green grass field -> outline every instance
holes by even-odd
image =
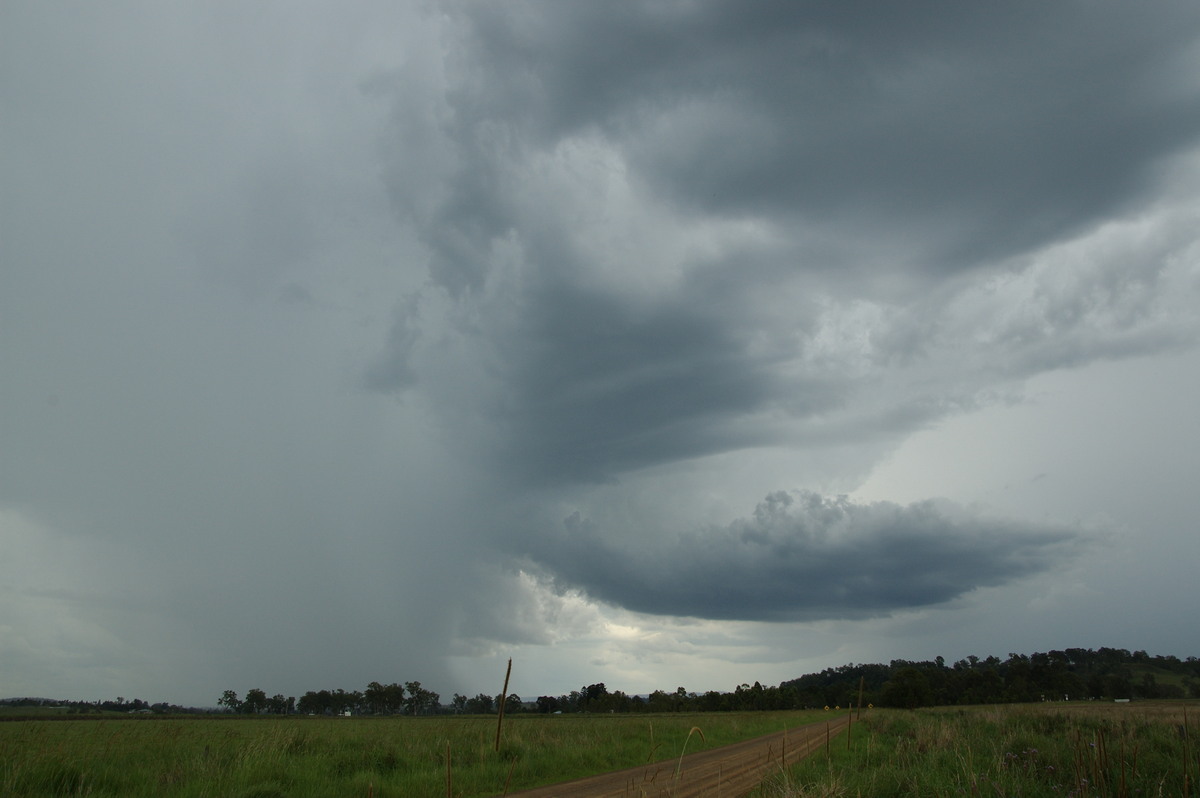
[[[692,752],[826,718],[825,712],[673,715],[519,715],[506,718],[500,752],[494,751],[495,717],[371,718],[256,717],[117,717],[0,722],[0,796],[314,796],[446,796],[448,779],[455,797],[490,796],[678,756],[693,726],[703,729],[704,738],[693,735],[686,748]],[[1200,764],[1200,701],[1088,703],[865,711],[848,736],[835,737],[830,747],[760,788],[759,798],[805,798],[819,796],[1196,796]]]
[[[1098,798],[1136,796],[1200,796],[1197,781],[1200,770],[1200,701],[1159,701],[1124,704],[1100,703],[1045,704],[915,710],[868,710],[852,728],[849,744],[844,737],[833,745],[760,788],[760,798],[948,796],[1062,796]]]
[[[780,713],[713,713],[694,715],[519,715],[506,717],[500,751],[495,752],[495,717],[368,718],[260,717],[107,718],[96,720],[31,720],[0,723],[0,796],[231,796],[243,798],[358,796],[446,796],[448,772],[455,798],[494,795],[679,756],[691,727],[700,727],[705,738],[693,734],[686,751],[698,751],[821,719],[825,713],[784,712]]]

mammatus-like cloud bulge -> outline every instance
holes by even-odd
[[[1004,584],[1047,570],[1070,559],[1083,542],[1077,529],[984,518],[950,504],[929,501],[903,506],[887,502],[856,504],[844,497],[828,498],[809,492],[778,492],[768,495],[750,517],[664,542],[648,535],[643,549],[615,548],[606,540],[604,530],[576,513],[563,520],[561,532],[546,549],[532,554],[563,586],[582,589],[595,598],[639,612],[713,619],[770,621],[863,618],[945,603],[976,589]]]

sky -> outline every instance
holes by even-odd
[[[659,2],[66,3],[19,0],[0,4],[0,696],[150,700],[212,707],[225,688],[287,694],[415,680],[444,696],[499,692],[509,657],[513,692],[530,699],[599,682],[626,692],[732,690],[851,663],[1105,647],[1200,656],[1200,628],[1187,619],[1197,586],[1200,354],[1200,6],[1189,2]]]

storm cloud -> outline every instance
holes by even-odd
[[[541,477],[606,479],[628,468],[823,432],[831,419],[851,415],[833,434],[897,434],[973,403],[998,382],[1190,338],[1170,309],[1170,250],[1143,262],[1118,261],[1087,243],[1095,223],[1146,208],[1169,162],[1200,134],[1197,87],[1178,75],[1190,52],[1186,7],[1131,28],[1130,10],[1094,9],[1081,24],[1068,6],[970,10],[930,5],[887,15],[809,4],[768,4],[749,11],[717,2],[648,9],[573,9],[543,4],[462,8],[462,70],[445,89],[443,136],[402,136],[390,145],[444,169],[435,199],[406,201],[406,216],[431,251],[424,349],[407,310],[372,376],[374,388],[400,388],[421,376],[420,357],[488,372],[471,409],[492,423],[501,460]],[[1011,312],[1013,300],[1023,303],[1021,329],[997,331],[986,314]],[[906,383],[884,408],[864,408],[881,383]],[[435,394],[461,391],[430,374],[424,387]],[[1052,264],[1039,252],[1076,243]],[[399,173],[392,193],[409,197]],[[436,141],[424,158],[410,151]],[[954,376],[945,359],[967,371]]]
[[[915,431],[960,413],[1018,399],[1023,380],[1047,371],[1188,346],[1196,335],[1185,215],[1143,222],[1171,165],[1200,135],[1198,85],[1177,75],[1191,57],[1196,14],[1180,6],[1143,25],[1120,8],[1079,9],[1023,4],[1001,10],[928,5],[877,14],[818,4],[765,4],[750,10],[724,3],[579,9],[535,3],[456,7],[456,48],[435,135],[397,126],[397,151],[433,144],[420,163],[441,169],[438,194],[413,199],[401,171],[388,177],[403,216],[429,249],[429,285],[407,300],[368,380],[374,390],[415,394],[433,403],[447,436],[518,496],[637,481],[645,470],[780,447],[815,453],[853,445],[869,463]],[[925,504],[896,511],[836,504],[849,537],[805,544],[785,533],[774,545],[751,545],[733,533],[693,534],[686,543],[650,529],[643,550],[611,527],[590,524],[585,540],[494,529],[490,542],[548,566],[559,581],[631,610],[713,618],[836,618],[925,606],[1043,571],[1071,554],[1060,528],[942,514]],[[830,570],[838,559],[860,563],[857,576]],[[1158,242],[1130,259],[1130,241]],[[899,567],[870,554],[888,550]]]
[[[95,698],[104,693],[209,703],[228,688],[292,692],[416,678],[441,691],[479,692],[514,651],[527,663],[516,691],[556,693],[601,680],[635,693],[681,683],[703,690],[876,657],[984,654],[1069,645],[1113,645],[1187,655],[1199,641],[1159,622],[1187,600],[1196,548],[1190,493],[1200,441],[1194,410],[1200,330],[1200,10],[1194,4],[746,2],[718,0],[625,4],[447,2],[325,8],[231,3],[75,8],[16,1],[0,9],[0,606],[0,692]]]
[[[1079,530],[975,516],[956,506],[928,501],[905,506],[884,502],[857,505],[845,497],[825,498],[812,492],[778,492],[768,495],[750,517],[664,541],[650,536],[645,545],[615,549],[606,542],[603,530],[575,513],[563,521],[564,533],[554,547],[538,553],[556,577],[597,597],[641,612],[733,620],[779,621],[869,617],[951,601],[972,590],[1039,573],[1067,562],[1083,542]]]

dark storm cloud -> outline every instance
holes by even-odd
[[[784,388],[767,358],[752,356],[735,323],[710,311],[675,299],[631,303],[573,287],[557,287],[543,292],[528,306],[510,363],[515,367],[507,387],[512,393],[512,411],[496,419],[505,431],[504,458],[528,465],[532,478],[604,480],[628,470],[746,446],[768,444],[769,428],[743,429],[738,424],[777,404]],[[815,379],[801,400],[811,407],[832,404]]]
[[[621,7],[543,3],[461,6],[441,100],[414,100],[412,88],[397,88],[390,192],[428,251],[429,290],[448,298],[419,320],[410,296],[366,382],[375,391],[422,387],[452,428],[477,438],[510,472],[534,479],[607,479],[624,470],[785,439],[903,433],[948,411],[972,406],[986,384],[1139,348],[1075,319],[1037,319],[1007,339],[986,330],[994,373],[973,366],[956,386],[949,368],[920,389],[916,376],[882,408],[875,399],[851,403],[963,334],[937,317],[955,296],[936,280],[1059,239],[1133,205],[1164,159],[1200,135],[1200,86],[1178,74],[1200,14],[1189,5],[1160,5],[1152,16],[1117,6],[1020,4],[983,8],[931,2],[888,9],[857,4],[705,2]],[[628,234],[605,200],[604,171],[569,155],[580,140],[621,162],[634,214],[663,219],[663,237],[686,240],[695,225],[750,220],[766,230],[758,243],[732,243],[716,253],[630,253],[629,272],[677,269],[681,275],[663,292],[596,284],[613,269],[588,233],[595,228],[618,240]],[[897,302],[866,335],[866,367],[822,350],[819,300]],[[475,382],[436,377],[455,368],[479,373]],[[784,296],[792,305],[786,318],[763,307]]]
[[[578,593],[649,611],[729,618],[847,618],[953,602],[959,627],[1025,616],[1032,599],[1079,608],[1036,626],[1106,636],[1118,615],[1138,634],[1182,604],[1195,542],[1187,481],[1195,472],[1195,349],[1171,360],[1162,353],[1200,341],[1197,217],[1200,6],[1190,2],[823,3],[667,1],[649,3],[465,2],[252,5],[240,2],[60,4],[0,3],[0,617],[0,695],[141,695],[206,705],[228,688],[296,691],[416,678],[443,692],[486,689],[493,661],[528,643],[556,691],[605,678],[591,661],[663,653],[624,689],[651,690],[676,681],[681,658],[712,681],[742,679],[756,648],[780,650],[781,630],[627,617]],[[912,500],[941,495],[992,503],[1029,518],[1107,518],[1138,531],[1134,557],[1085,551],[1089,530],[1015,523]],[[1045,424],[1004,426],[999,403],[1058,392]],[[804,487],[905,501],[902,507],[774,494],[753,516],[730,523],[772,490]],[[486,678],[442,681],[470,655]],[[1098,614],[1086,589],[1104,583],[1110,611]],[[1039,471],[1038,493],[1017,490]]]
[[[652,468],[770,447],[791,447],[817,463],[834,448],[852,449],[860,473],[905,435],[944,418],[1019,395],[1022,381],[1043,372],[1192,342],[1196,330],[1171,296],[1187,280],[1173,264],[1190,240],[1171,219],[1129,258],[1098,232],[1144,211],[1161,195],[1168,164],[1200,139],[1200,87],[1189,68],[1200,12],[1187,5],[1158,4],[1153,14],[1106,5],[1018,3],[999,6],[691,2],[622,7],[548,3],[462,4],[446,18],[444,81],[423,94],[399,74],[372,82],[372,93],[393,99],[386,179],[395,208],[426,250],[427,285],[401,301],[390,336],[365,379],[371,391],[407,393],[432,409],[448,441],[516,504],[602,483],[633,485]],[[749,526],[698,536],[679,548],[651,543],[634,557],[613,542],[628,530],[599,530],[584,547],[497,524],[487,537],[508,554],[524,554],[594,595],[637,610],[727,618],[847,618],[936,603],[1040,571],[1070,553],[1067,533],[946,513],[932,506],[858,508],[834,502],[846,534],[807,537],[815,521],[788,514],[760,540]],[[844,560],[858,563],[844,583],[825,576]]]
[[[581,587],[595,597],[640,612],[734,620],[809,620],[879,616],[898,610],[942,604],[978,588],[1002,584],[1047,570],[1068,560],[1081,543],[1078,530],[982,518],[950,505],[926,502],[904,506],[883,502],[864,505],[804,492],[776,492],[759,504],[751,517],[666,541],[647,535],[645,544],[614,548],[600,528],[575,513],[566,519],[554,545],[543,548],[533,557],[568,585]]]
[[[513,301],[511,313],[517,321],[494,320],[490,338],[473,332],[465,342],[492,370],[483,395],[467,399],[485,416],[495,441],[494,458],[526,485],[567,481],[607,481],[624,471],[769,441],[769,429],[742,429],[745,420],[780,403],[781,380],[771,372],[771,358],[750,354],[744,330],[721,314],[674,297],[633,301],[581,286],[550,280]],[[368,386],[377,389],[405,388],[417,379],[410,360],[416,337],[413,312],[398,313],[386,358],[367,374]],[[829,389],[813,378],[804,395],[787,400],[814,409],[833,404]]]
[[[959,269],[1051,240],[1135,200],[1162,159],[1195,140],[1200,127],[1200,101],[1185,60],[1200,13],[1188,4],[1154,4],[1154,15],[1141,6],[1023,3],[986,6],[926,2],[885,8],[876,3],[705,3],[580,8],[549,3],[471,7],[474,72],[456,99],[455,111],[468,123],[504,121],[539,147],[592,127],[619,142],[638,172],[655,190],[696,211],[816,219],[847,235],[860,223],[894,236],[896,254],[942,271]]]

